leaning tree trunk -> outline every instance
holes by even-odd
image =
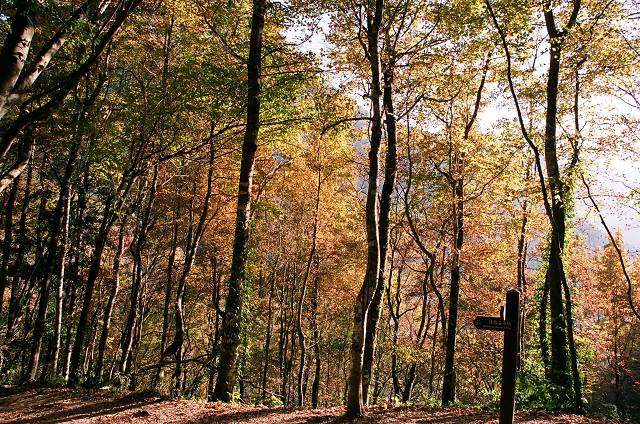
[[[235,383],[235,371],[240,341],[244,289],[246,276],[247,254],[253,172],[260,122],[260,79],[262,56],[262,39],[266,0],[254,0],[249,48],[247,91],[247,103],[246,126],[243,143],[238,190],[238,196],[231,268],[228,291],[223,319],[218,374],[212,399],[229,402]]]
[[[5,158],[15,142],[21,138],[25,132],[30,131],[36,124],[49,118],[61,106],[68,95],[78,84],[83,77],[88,74],[111,43],[114,36],[129,16],[142,0],[127,0],[120,3],[116,11],[109,15],[112,19],[109,25],[102,25],[103,30],[96,38],[96,43],[91,50],[91,54],[87,58],[78,68],[68,74],[52,92],[50,98],[40,106],[28,112],[21,112],[18,117],[11,122],[0,137],[0,158]],[[29,158],[19,157],[0,177],[0,192],[4,191],[25,169]],[[7,101],[22,67],[28,50],[20,52],[22,62],[18,70],[9,70],[9,77],[0,74],[0,84],[6,86],[0,89],[0,104],[5,98],[3,106]],[[5,43],[2,54],[2,59],[9,57],[7,61],[3,60],[2,63],[17,63],[14,48]],[[35,8],[30,1],[25,1],[26,10]],[[24,45],[23,40],[18,40],[18,45]],[[11,41],[12,34],[6,41]],[[20,15],[20,7],[17,14]]]
[[[37,8],[33,1],[29,0],[22,0],[17,2],[17,10],[11,25],[11,31],[5,39],[0,57],[0,62],[4,64],[0,69],[0,111],[4,111],[7,102],[14,88],[26,61],[35,31],[34,18],[33,14]],[[0,118],[1,119],[5,113],[1,113]]]

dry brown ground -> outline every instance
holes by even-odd
[[[36,423],[129,423],[273,423],[284,424],[307,423],[345,423],[341,416],[344,412],[344,407],[338,407],[318,410],[233,406],[215,403],[181,400],[164,400],[154,396],[135,394],[115,394],[105,390],[85,391],[62,389],[33,389],[16,393],[0,395],[0,422],[17,424]],[[497,423],[494,413],[465,408],[434,409],[421,407],[388,407],[380,406],[370,410],[366,418],[356,421],[360,423]],[[554,415],[543,412],[525,412],[517,412],[516,423],[604,423],[609,421],[570,415]]]

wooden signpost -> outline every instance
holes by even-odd
[[[512,424],[514,419],[516,374],[519,354],[520,322],[521,313],[520,308],[520,292],[517,290],[509,290],[506,295],[506,307],[498,317],[478,316],[473,321],[474,325],[477,329],[484,330],[500,331],[504,332],[501,395],[500,400],[500,415],[499,420],[500,424]]]

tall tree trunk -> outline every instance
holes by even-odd
[[[455,375],[455,360],[459,291],[460,289],[460,257],[464,239],[464,205],[463,178],[460,174],[455,180],[453,184],[453,224],[454,242],[451,265],[451,284],[450,289],[445,358],[445,364],[443,380],[442,399],[442,405],[445,406],[449,405],[455,401],[455,390],[456,386]],[[462,171],[463,161],[461,157],[461,153],[457,153],[455,161],[456,163],[456,168]]]
[[[270,348],[272,329],[272,322],[273,312],[272,303],[276,278],[275,267],[274,268],[274,272],[272,273],[270,287],[269,291],[267,325],[264,348],[263,351],[264,363],[261,378],[261,398],[263,402],[266,400],[266,391],[270,354]]]
[[[75,162],[77,158],[79,150],[79,143],[72,148],[65,170],[63,178],[61,182],[59,195],[54,213],[50,223],[50,228],[48,249],[43,269],[43,275],[40,288],[40,297],[36,319],[32,339],[32,346],[27,373],[28,380],[35,380],[39,362],[41,346],[46,325],[46,320],[50,291],[50,284],[51,276],[54,272],[56,261],[58,257],[58,240],[65,220],[63,216],[67,205],[70,191],[70,184]]]
[[[262,56],[262,37],[264,25],[265,0],[254,0],[249,47],[247,90],[247,103],[246,126],[243,143],[238,190],[235,231],[229,285],[222,325],[222,336],[218,372],[213,399],[228,402],[231,397],[235,383],[235,371],[237,359],[237,350],[240,343],[244,287],[246,280],[247,248],[249,233],[253,172],[260,122],[260,79]]]
[[[400,314],[400,304],[401,300],[400,296],[401,276],[401,269],[398,270],[396,274],[396,283],[393,297],[394,301],[392,301],[391,293],[393,277],[393,267],[389,273],[389,278],[386,292],[387,296],[387,305],[389,310],[389,314],[392,322],[392,341],[391,364],[391,375],[393,391],[393,397],[398,398],[401,391],[398,366],[398,354],[397,350]],[[392,250],[392,262],[394,255],[395,250]]]
[[[221,288],[222,273],[218,271],[218,260],[215,255],[211,258],[212,268],[212,281],[211,302],[214,312],[214,317],[210,325],[213,325],[213,335],[209,338],[213,340],[210,347],[210,353],[211,351],[209,362],[209,375],[207,387],[207,399],[210,399],[214,389],[216,369],[215,364],[218,347],[220,339],[220,300],[221,296],[220,292]]]
[[[351,418],[356,418],[364,415],[364,408],[362,386],[364,351],[366,340],[367,321],[369,308],[377,286],[380,267],[380,242],[378,216],[378,190],[379,152],[382,136],[381,98],[382,94],[381,88],[379,46],[379,32],[382,23],[383,7],[383,0],[375,0],[375,10],[367,9],[367,44],[365,55],[369,62],[371,74],[370,99],[372,104],[371,131],[370,138],[368,188],[366,207],[367,264],[364,280],[355,301],[350,353],[351,363],[348,381],[347,406],[346,417]]]
[[[285,370],[284,372],[286,354],[288,342],[288,335],[286,327],[286,321],[287,317],[285,300],[286,294],[287,263],[285,263],[283,273],[282,284],[280,289],[279,316],[279,326],[278,349],[278,367],[281,384],[280,392],[283,403],[286,397],[285,382]]]
[[[545,283],[549,289],[549,296],[551,327],[551,349],[550,376],[553,383],[571,390],[570,371],[568,367],[566,323],[565,309],[563,303],[562,286],[564,277],[563,258],[563,251],[565,243],[566,221],[566,215],[564,202],[567,194],[565,185],[561,176],[557,155],[557,137],[556,133],[557,123],[557,103],[559,88],[560,62],[562,42],[561,36],[556,29],[553,10],[547,10],[545,14],[545,21],[550,38],[549,65],[546,90],[546,108],[544,156],[551,200],[551,242],[548,265],[545,277]]]
[[[307,289],[307,285],[313,262],[317,252],[317,237],[319,221],[319,214],[322,178],[320,155],[320,146],[318,142],[317,149],[317,172],[316,191],[312,234],[312,243],[308,257],[302,284],[300,299],[298,303],[296,326],[297,331],[300,342],[300,360],[298,376],[298,406],[303,406],[304,404],[303,376],[305,371],[306,359],[306,344],[305,335],[302,326],[302,322],[303,308]]]
[[[136,238],[132,254],[134,260],[135,270],[132,283],[130,299],[130,307],[122,338],[122,349],[120,363],[120,372],[129,375],[134,338],[134,330],[139,318],[139,303],[141,296],[143,273],[142,253],[146,245],[148,234],[153,224],[152,222],[151,215],[156,196],[158,171],[158,165],[154,165],[152,177],[146,204],[144,206],[140,223],[140,229]]]
[[[312,297],[312,324],[313,344],[315,367],[314,377],[312,383],[311,405],[315,410],[319,405],[319,394],[321,374],[321,363],[320,340],[320,334],[317,321],[318,301],[318,287],[319,281],[317,257],[316,255],[316,273],[314,279],[314,285]]]
[[[164,293],[163,322],[160,349],[160,362],[162,362],[168,342],[169,330],[170,313],[169,311],[171,303],[171,294],[173,286],[173,279],[175,259],[176,255],[179,231],[180,209],[181,211],[179,204],[175,211],[170,251],[168,259],[166,281]],[[156,377],[158,383],[164,374],[163,367],[159,367]]]
[[[15,203],[19,186],[19,180],[17,179],[14,183],[10,191],[4,207],[4,235],[2,247],[2,257],[0,267],[0,315],[1,317],[4,301],[4,294],[8,279],[9,265],[11,257],[13,238],[13,218]],[[15,294],[11,293],[11,297]]]
[[[116,299],[118,294],[120,282],[120,270],[124,247],[124,243],[126,224],[126,219],[122,219],[119,232],[117,250],[114,257],[113,264],[113,269],[112,273],[113,277],[111,289],[107,303],[104,310],[101,335],[99,340],[98,355],[94,372],[96,381],[99,385],[103,380],[104,359],[106,350],[106,345],[110,329],[113,310]]]
[[[464,240],[464,206],[465,202],[464,193],[464,150],[458,149],[454,156],[453,171],[449,176],[453,194],[453,226],[454,242],[451,267],[451,281],[445,353],[445,364],[443,380],[442,399],[443,406],[449,405],[455,401],[456,393],[455,361],[458,307],[460,285],[461,263],[461,256]],[[486,57],[480,83],[476,92],[475,101],[472,113],[465,126],[463,137],[464,144],[468,142],[472,128],[478,115],[489,64],[489,56]]]
[[[115,219],[113,211],[116,196],[112,193],[107,197],[101,223],[95,241],[86,283],[85,285],[84,296],[76,329],[75,339],[73,345],[70,361],[68,382],[69,386],[75,386],[79,383],[82,359],[82,353],[87,332],[87,326],[92,305],[94,287],[99,275],[103,253],[108,237],[109,232]]]
[[[66,382],[68,382],[71,369],[71,358],[72,354],[74,317],[76,313],[76,306],[79,289],[81,285],[80,280],[80,269],[81,257],[84,247],[82,232],[85,221],[85,213],[87,206],[87,194],[89,183],[89,162],[86,162],[83,172],[82,182],[78,190],[75,221],[75,232],[73,240],[71,244],[72,248],[69,269],[70,292],[68,297],[67,306],[67,314],[66,337],[63,358],[62,374]]]
[[[21,298],[19,294],[22,281],[22,273],[23,261],[27,244],[26,229],[27,231],[27,214],[31,198],[31,188],[33,176],[33,163],[32,154],[28,168],[24,191],[22,198],[22,202],[18,230],[18,246],[14,263],[14,273],[11,284],[11,291],[8,308],[7,325],[7,338],[11,339],[13,335],[14,326],[19,313]]]
[[[62,320],[64,293],[64,286],[67,254],[68,248],[67,244],[68,240],[71,202],[71,187],[69,186],[65,195],[65,203],[62,224],[62,233],[60,243],[60,249],[58,263],[58,273],[57,275],[58,283],[56,295],[56,302],[54,323],[53,346],[51,365],[51,371],[55,374],[59,368],[59,359],[61,346],[62,328]]]
[[[371,374],[375,354],[378,322],[380,317],[382,300],[385,284],[384,277],[388,245],[390,221],[391,200],[395,185],[396,175],[397,138],[396,131],[396,118],[394,113],[393,96],[393,90],[394,68],[393,59],[391,59],[383,75],[384,84],[383,101],[385,112],[385,117],[387,140],[387,149],[385,161],[385,175],[380,199],[379,226],[380,262],[377,285],[369,308],[363,361],[362,391],[363,403],[368,405]]]
[[[193,195],[189,211],[189,221],[185,257],[182,273],[177,286],[175,305],[175,332],[174,339],[163,355],[166,356],[176,353],[176,369],[174,374],[178,383],[184,352],[183,345],[186,332],[186,326],[183,306],[187,280],[189,275],[204,232],[208,215],[211,195],[212,194],[215,151],[213,141],[211,141],[209,147],[209,156],[207,180],[207,187],[203,206],[197,222],[194,227],[194,203],[196,192],[196,182],[194,179]],[[176,384],[176,396],[180,395],[180,385]]]

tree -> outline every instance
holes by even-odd
[[[247,88],[247,105],[245,133],[242,148],[242,157],[238,187],[238,195],[231,269],[228,286],[228,291],[223,318],[218,374],[213,396],[214,400],[230,401],[235,383],[235,373],[242,320],[243,292],[246,276],[247,253],[249,234],[253,172],[260,122],[260,77],[262,61],[262,36],[264,24],[266,0],[254,0],[249,45]]]

